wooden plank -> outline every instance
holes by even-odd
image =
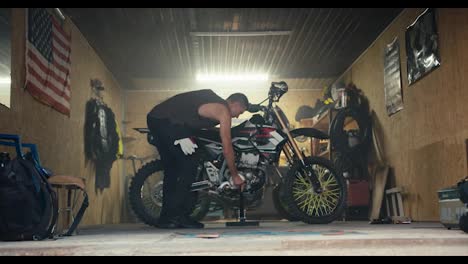
[[[402,190],[400,187],[394,187],[396,188],[392,188],[385,191],[387,195],[388,194],[396,193],[400,192],[401,194]]]
[[[376,169],[375,180],[375,184],[372,189],[372,201],[370,217],[369,217],[371,221],[379,219],[380,212],[382,203],[384,197],[385,187],[389,170],[389,166],[386,166]]]
[[[317,129],[328,133],[329,128],[330,124],[329,120],[330,110],[328,110],[324,112],[316,119],[314,119],[314,122],[312,127]]]
[[[329,150],[325,150],[327,151],[324,151],[318,154],[319,157],[324,157],[329,159],[329,155],[330,151]]]

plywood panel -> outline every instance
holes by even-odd
[[[347,72],[345,76],[363,90],[369,99],[371,108],[375,111],[382,127],[385,152],[389,165],[394,168],[395,184],[408,189],[406,213],[416,220],[438,220],[437,190],[453,184],[466,173],[466,166],[460,160],[465,159],[463,140],[468,137],[468,103],[468,89],[466,89],[468,66],[466,62],[468,58],[468,8],[452,9],[437,9],[437,13],[441,66],[411,86],[408,87],[405,42],[405,30],[424,9],[406,9]],[[390,117],[386,113],[384,100],[383,79],[383,51],[386,44],[391,42],[396,35],[400,42],[403,100],[405,109]]]
[[[89,81],[92,77],[101,79],[106,89],[105,94],[105,101],[113,110],[119,123],[122,115],[121,88],[116,81],[76,27],[67,20],[64,26],[67,32],[72,32],[71,83],[72,93],[70,117],[65,116],[33,99],[28,92],[23,89],[25,77],[24,64],[25,38],[24,9],[13,9],[12,54],[12,93],[11,110],[0,106],[0,133],[20,134],[26,142],[37,143],[42,163],[56,173],[84,177],[89,191],[90,205],[83,219],[82,225],[120,223],[121,189],[121,161],[115,162],[111,171],[111,187],[100,194],[94,192],[94,169],[85,163],[83,131],[86,101],[91,97]]]

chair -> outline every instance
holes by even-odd
[[[85,211],[89,204],[88,197],[85,186],[85,180],[82,178],[65,175],[53,175],[48,180],[52,187],[56,188],[59,201],[59,205],[58,214],[63,217],[62,213],[65,213],[65,221],[62,223],[64,227],[68,227],[68,230],[61,235],[64,236],[71,236],[75,230],[78,234],[77,228]],[[77,213],[76,210],[78,203],[78,195],[80,192],[83,196],[83,200],[80,208]],[[63,202],[60,202],[60,198],[65,195],[60,195],[61,191],[65,191],[66,198],[65,201],[65,206],[63,206]]]

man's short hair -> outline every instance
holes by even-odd
[[[240,93],[236,93],[232,94],[226,99],[233,102],[240,102],[241,104],[247,108],[248,108],[249,104],[248,98],[244,94]]]

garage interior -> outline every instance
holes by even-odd
[[[468,94],[466,87],[468,68],[468,9],[464,8],[58,8],[0,8],[0,177],[7,177],[6,164],[17,157],[19,142],[36,145],[38,165],[53,172],[49,182],[58,195],[58,218],[51,238],[35,241],[0,241],[0,255],[468,255],[468,218],[467,214],[468,176]],[[313,128],[326,134],[329,138],[312,138],[302,135],[288,143],[304,157],[312,156],[327,160],[343,180],[343,209],[330,221],[305,221],[288,209],[277,192],[293,166],[285,153],[278,155],[278,161],[266,170],[267,178],[257,205],[246,210],[246,222],[259,221],[259,226],[226,226],[228,222],[244,223],[237,206],[232,207],[209,204],[202,218],[205,229],[160,229],[145,220],[135,210],[130,197],[132,181],[141,167],[160,158],[157,149],[148,142],[148,136],[134,129],[147,127],[146,115],[154,106],[177,94],[202,89],[211,89],[224,99],[236,92],[244,93],[252,104],[259,104],[272,93],[272,83],[285,82],[288,88],[277,104],[283,111],[291,129]],[[107,108],[107,117],[113,117],[114,151],[111,158],[96,159],[96,142],[87,139],[95,127],[89,123],[91,101]],[[33,64],[41,60],[33,50],[51,55],[61,51],[62,60],[57,68],[65,73],[62,83],[45,92],[35,83],[37,71],[53,71]],[[155,197],[162,192],[161,173],[149,185],[149,198],[143,195],[144,184],[140,198],[150,211],[159,206]],[[7,219],[6,193],[2,194],[0,224]],[[247,111],[232,123],[237,125],[255,115]],[[344,116],[346,110],[358,107],[361,115]],[[78,226],[70,236],[62,236],[76,220]],[[51,23],[51,29],[34,32],[42,24]],[[59,46],[44,47],[47,37]],[[76,218],[82,204],[87,204],[82,217]]]

